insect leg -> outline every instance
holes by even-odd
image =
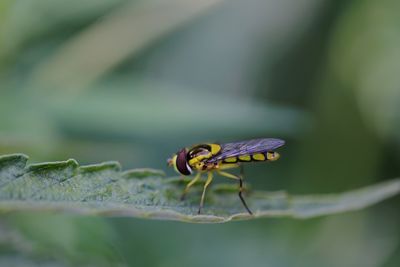
[[[205,193],[207,188],[211,182],[213,177],[212,172],[208,172],[208,177],[203,189],[203,193],[202,194],[200,203],[199,207],[198,214],[200,214],[204,204]]]
[[[185,199],[185,197],[189,190],[191,186],[195,184],[201,177],[201,173],[199,171],[194,178],[187,184],[181,196],[181,201]]]
[[[242,164],[238,167],[240,167],[240,176],[243,180],[244,176],[244,168]]]
[[[239,192],[238,194],[241,201],[243,205],[249,214],[251,215],[253,214],[249,208],[248,207],[242,195],[243,189],[244,191],[243,184],[243,177],[242,179],[243,172],[243,168],[241,165],[241,175],[239,176],[237,176],[233,174],[222,171],[218,171],[219,174],[228,178],[235,179],[235,180],[239,180]]]
[[[244,170],[243,165],[240,165],[240,169],[239,184],[240,189],[238,194],[240,199],[241,199],[242,203],[250,215],[252,215],[253,214],[249,208],[248,207],[242,195],[242,193],[244,190],[243,184]]]

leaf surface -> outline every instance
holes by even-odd
[[[279,217],[308,218],[362,209],[400,193],[400,178],[344,193],[319,195],[290,195],[284,191],[275,192],[253,191],[246,192],[246,200],[249,206],[254,212],[253,216],[246,213],[237,195],[238,185],[234,184],[215,184],[207,191],[205,207],[201,215],[197,214],[198,204],[203,182],[193,187],[185,201],[180,201],[180,196],[187,181],[177,177],[166,178],[162,171],[151,169],[137,169],[122,171],[119,162],[106,162],[93,165],[81,166],[73,159],[65,161],[34,164],[27,165],[28,157],[22,154],[0,156],[0,213],[20,211],[42,211],[65,212],[90,215],[113,216],[122,216],[204,223],[213,223],[267,217]]]

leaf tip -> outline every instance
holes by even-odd
[[[62,181],[74,175],[77,170],[79,165],[77,161],[73,159],[69,159],[65,161],[48,162],[31,164],[27,166],[27,171],[34,175],[40,175],[40,176],[52,178],[57,180]]]

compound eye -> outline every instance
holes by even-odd
[[[192,172],[192,170],[188,164],[186,156],[187,156],[187,152],[186,149],[183,149],[177,153],[176,163],[176,167],[179,172],[183,175],[190,175]]]

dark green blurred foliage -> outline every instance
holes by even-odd
[[[0,2],[0,154],[23,152],[32,156],[32,162],[62,160],[73,157],[83,164],[118,159],[125,168],[140,167],[165,168],[165,159],[183,145],[205,141],[228,141],[259,137],[280,137],[287,140],[281,160],[273,164],[259,164],[246,167],[247,182],[263,190],[287,190],[292,193],[324,193],[350,189],[398,176],[400,155],[400,77],[397,73],[400,66],[400,36],[399,1],[391,0],[343,1],[279,0],[259,1],[155,1],[103,0],[99,1],[5,0]],[[35,214],[21,214],[1,219],[0,247],[4,262],[16,261],[16,266],[29,266],[29,262],[56,264],[152,266],[248,266],[397,266],[400,262],[398,197],[366,211],[308,221],[265,220],[217,225],[195,225],[127,219],[103,219]]]

